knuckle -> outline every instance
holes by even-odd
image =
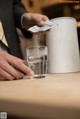
[[[23,77],[25,75],[19,72],[18,71],[15,75],[15,79],[16,77],[18,79]]]
[[[15,60],[14,63],[15,67],[17,65],[18,66],[22,66],[20,65],[24,62],[23,61],[19,59],[20,60]]]

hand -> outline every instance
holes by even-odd
[[[27,29],[35,25],[42,26],[44,25],[45,21],[49,20],[47,16],[39,14],[33,13],[24,13],[23,15],[23,19],[22,23],[25,29]]]
[[[9,54],[3,51],[0,51],[0,80],[12,80],[22,78],[24,77],[24,73],[29,75],[33,75],[34,74],[32,70],[27,66],[27,62],[23,60]]]

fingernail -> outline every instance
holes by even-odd
[[[28,73],[32,76],[34,75],[34,72],[32,70]]]

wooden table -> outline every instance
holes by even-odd
[[[45,78],[39,79],[27,79],[25,76],[25,78],[21,80],[9,81],[1,81],[0,84],[0,112],[2,111],[6,111],[7,113],[11,115],[15,115],[23,117],[31,117],[31,118],[32,119],[32,117],[38,119],[80,119],[80,74],[78,71],[78,73],[60,74],[47,74],[49,75]]]

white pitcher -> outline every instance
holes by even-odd
[[[46,41],[48,49],[48,54],[49,58],[48,65],[48,72],[51,73],[62,73],[75,72],[80,71],[80,67],[79,50],[78,42],[77,29],[77,23],[76,19],[75,19],[71,17],[58,17],[60,18],[56,18],[51,20],[52,22],[57,24],[57,26],[56,27],[51,29],[46,35]]]

